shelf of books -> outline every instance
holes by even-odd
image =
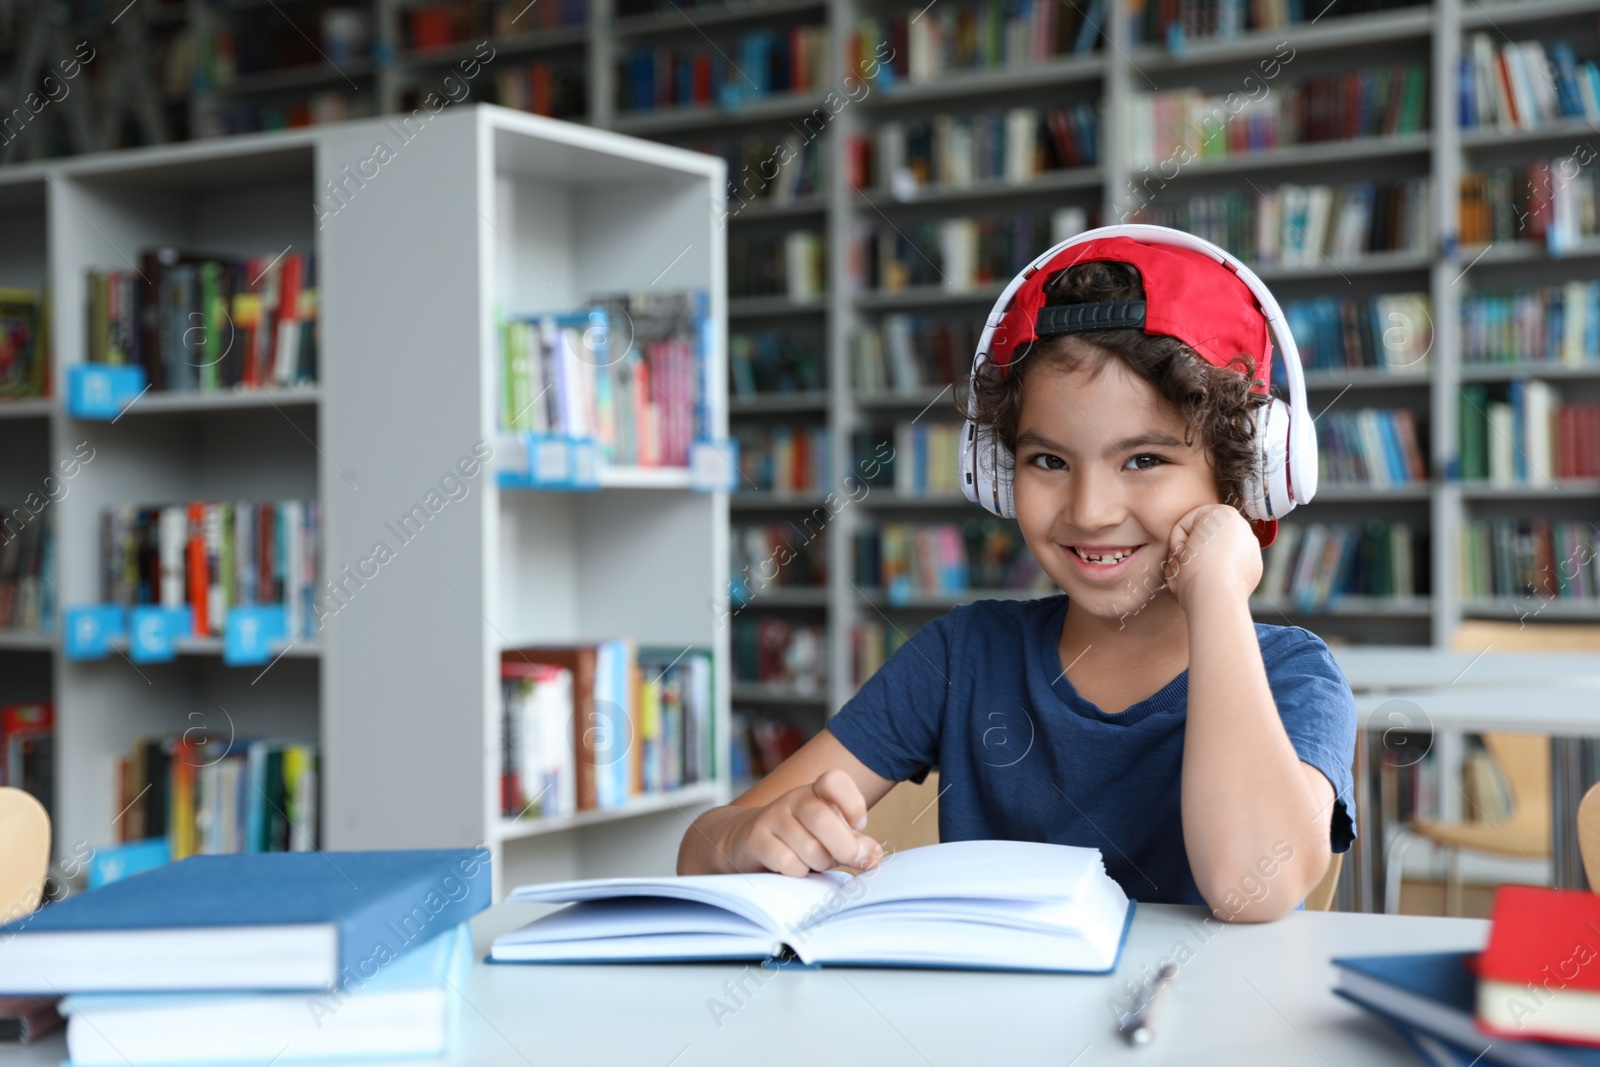
[[[1330,640],[1447,646],[1464,619],[1517,619],[1549,626],[1600,619],[1594,540],[1600,398],[1600,235],[1594,223],[1599,44],[1590,0],[1272,5],[1131,0],[1075,5],[825,0],[680,4],[626,0],[464,7],[383,0],[364,46],[342,26],[353,55],[393,54],[374,69],[380,108],[429,130],[473,99],[577,118],[723,159],[727,178],[709,240],[726,243],[726,286],[714,293],[732,324],[719,415],[739,449],[732,521],[699,648],[726,639],[732,776],[753,778],[817,730],[879,661],[936,611],[974,597],[1048,590],[1017,553],[1015,526],[989,523],[947,481],[950,439],[979,321],[1014,268],[1060,237],[1109,221],[1158,221],[1210,238],[1241,256],[1273,287],[1299,340],[1322,449],[1322,489],[1267,552],[1256,617],[1307,626]],[[629,508],[670,530],[694,492],[687,474],[656,465],[606,463],[595,494],[499,489],[473,499],[485,530],[548,562],[540,544],[612,546],[606,526]],[[459,336],[491,336],[479,319],[575,310],[593,296],[673,286],[701,253],[687,237],[628,285],[572,281],[507,250],[568,241],[534,224],[469,250],[488,295],[470,334],[439,334],[439,352],[460,352]],[[451,572],[453,611],[481,610],[507,637],[496,648],[630,636],[654,652],[650,626],[596,630],[580,576],[550,564],[503,587],[498,570]],[[402,187],[400,167],[354,155],[314,181],[322,245]],[[306,430],[323,447],[339,398],[321,372],[271,394],[201,402]],[[0,408],[0,439],[65,455],[57,401],[19,398]],[[200,401],[147,395],[114,428],[150,438],[213,416],[177,410]],[[387,455],[320,467],[316,486],[337,530],[338,507]],[[488,606],[548,579],[565,609],[511,625]],[[436,204],[519,211],[514,181],[480,189],[453,177]],[[3,248],[35,248],[33,274],[0,257],[0,285],[44,293],[42,233]],[[0,657],[41,663],[52,656],[26,636],[0,639]],[[268,257],[288,243],[265,231],[235,253]],[[332,637],[303,666],[330,676],[339,653]],[[22,171],[6,180],[42,203],[51,190]],[[485,400],[482,435],[498,451],[498,404]],[[6,205],[0,225],[39,226],[25,207]],[[569,834],[511,837],[530,852]],[[83,268],[126,272],[130,263],[101,256]],[[353,565],[372,547],[349,542],[338,563]],[[526,287],[511,298],[496,279],[501,268]],[[471,826],[498,827],[499,800]]]
[[[57,503],[70,487],[54,464],[52,383],[49,371],[49,258],[45,208],[48,189],[43,174],[34,168],[16,167],[0,172],[0,455],[7,457],[0,464],[0,783],[23,788],[53,804],[54,630],[58,600],[52,588]]]
[[[717,159],[504,109],[488,108],[439,115],[429,133],[441,147],[373,180],[322,235],[329,260],[381,258],[387,269],[329,276],[329,344],[340,345],[324,386],[329,468],[330,523],[328,553],[353,580],[347,603],[327,625],[329,699],[387,708],[384,724],[335,716],[326,723],[328,748],[365,752],[360,768],[329,780],[329,831],[347,841],[484,841],[494,854],[499,887],[544,877],[672,869],[685,820],[726,795],[730,631],[723,611],[730,550],[726,486],[689,473],[692,457],[726,439],[726,257],[716,219],[726,173]],[[324,166],[332,173],[372,152],[367,130],[330,127]],[[428,316],[395,315],[395,276],[430,293]],[[437,375],[393,375],[396,351],[441,366]],[[394,557],[372,560],[386,541]]]
[[[320,250],[304,198],[314,195],[316,145],[305,136],[291,135],[74,158],[48,178],[49,288],[54,308],[84,310],[51,317],[53,452],[64,490],[51,508],[56,538],[50,566],[59,632],[54,673],[55,829],[58,852],[89,848],[102,864],[92,870],[131,869],[200,852],[316,848],[324,839],[320,815],[323,646],[316,617],[323,521],[319,335]]]
[[[0,501],[0,773],[51,805],[59,851],[98,856],[104,874],[201,852],[486,844],[504,884],[573,874],[672,869],[685,818],[726,797],[729,768],[728,492],[709,453],[726,452],[726,264],[716,221],[726,172],[719,160],[499,108],[462,108],[433,120],[442,151],[395,166],[374,161],[374,143],[403,153],[401,134],[377,120],[98,155],[0,172]],[[430,291],[427,316],[396,314],[396,276]]]

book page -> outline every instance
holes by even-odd
[[[617,878],[563,882],[519,887],[507,899],[519,902],[570,903],[628,897],[659,897],[698,902],[721,907],[756,924],[780,940],[815,908],[825,908],[840,895],[838,878],[814,873],[801,879],[773,873],[748,874],[698,875],[657,878]]]
[[[1021,841],[979,840],[954,842],[900,852],[886,858],[881,867],[853,877],[829,872],[842,879],[840,892],[849,897],[848,908],[899,900],[965,899],[1027,901],[1077,900],[1096,878],[1103,877],[1103,864],[1099,850]]]

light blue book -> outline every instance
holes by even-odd
[[[355,973],[337,990],[263,993],[152,993],[72,995],[59,1008],[68,1019],[67,1044],[73,1067],[137,1067],[160,1064],[251,1062],[257,1064],[340,1058],[435,1057],[445,1054],[457,1027],[461,994],[474,961],[470,927],[464,922],[449,933],[370,967],[370,977]]]

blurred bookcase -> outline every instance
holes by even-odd
[[[171,662],[133,664],[122,641],[98,661],[66,656],[59,632],[0,633],[0,702],[49,701],[55,705],[55,840],[62,855],[113,843],[118,801],[114,764],[136,738],[198,730],[232,739],[302,737],[321,749],[320,843],[326,849],[484,845],[494,851],[497,891],[520,880],[672,868],[686,819],[727,796],[727,639],[707,605],[727,583],[727,493],[695,489],[687,468],[600,467],[598,487],[582,491],[501,489],[494,472],[500,368],[498,315],[570,310],[598,292],[705,290],[709,374],[725,376],[725,250],[715,223],[725,173],[718,159],[496,107],[460,106],[405,139],[379,119],[94,155],[2,169],[0,284],[50,291],[56,309],[85,308],[88,270],[127,269],[145,246],[172,245],[240,256],[290,246],[317,257],[319,374],[315,387],[141,396],[113,419],[76,418],[63,398],[70,369],[86,358],[86,315],[59,312],[51,323],[53,396],[0,405],[4,498],[20,500],[86,441],[94,450],[48,507],[58,549],[46,575],[61,612],[101,600],[101,514],[106,505],[181,500],[304,499],[321,505],[321,576],[341,592],[313,639],[291,639],[265,667],[225,666],[220,638],[181,639]],[[616,637],[659,647],[711,649],[715,687],[713,778],[561,818],[502,818],[500,782],[501,650]],[[726,411],[718,395],[706,408],[709,436],[725,435]],[[335,214],[325,196],[342,182],[345,198]],[[378,141],[391,149],[381,169],[371,162]]]
[[[1447,647],[1463,620],[1525,620],[1538,627],[1600,620],[1600,602],[1512,574],[1495,592],[1466,595],[1462,542],[1501,522],[1501,556],[1527,556],[1533,518],[1592,526],[1600,485],[1594,478],[1464,476],[1462,387],[1482,384],[1488,403],[1509,403],[1514,380],[1549,381],[1560,403],[1600,403],[1600,371],[1588,346],[1579,361],[1467,360],[1464,307],[1475,297],[1521,288],[1600,280],[1600,238],[1587,231],[1558,246],[1522,219],[1534,161],[1576,161],[1575,186],[1593,182],[1596,121],[1567,118],[1462,127],[1461,67],[1485,34],[1497,55],[1515,42],[1568,40],[1581,63],[1600,55],[1593,0],[1397,4],[1079,3],[980,7],[965,0],[926,5],[880,0],[746,0],[693,4],[590,0],[585,7],[426,5],[383,0],[371,9],[372,105],[380,114],[408,113],[418,94],[525,95],[522,106],[555,108],[555,67],[582,78],[582,121],[726,158],[728,189],[715,223],[729,250],[726,302],[734,367],[772,358],[729,392],[730,431],[745,447],[741,491],[730,496],[734,583],[713,594],[729,631],[734,709],[769,726],[775,749],[813,732],[856,690],[858,644],[872,660],[933,615],[974,597],[1037,594],[999,523],[961,543],[990,544],[993,557],[958,589],[881,584],[857,569],[862,537],[895,524],[901,537],[973,522],[979,513],[948,491],[931,459],[920,476],[883,472],[864,492],[861,466],[878,444],[919,446],[916,429],[956,423],[954,384],[965,371],[976,326],[1007,276],[1001,253],[970,255],[975,227],[953,219],[1032,219],[1008,253],[1024,260],[1072,227],[1146,217],[1222,240],[1228,204],[1296,189],[1370,182],[1410,197],[1404,234],[1344,256],[1323,249],[1269,262],[1238,248],[1286,304],[1418,294],[1427,301],[1400,332],[1426,338],[1426,373],[1328,366],[1307,374],[1319,423],[1362,412],[1408,412],[1427,476],[1379,486],[1369,477],[1326,478],[1316,501],[1288,521],[1299,531],[1401,524],[1413,540],[1409,591],[1263,594],[1252,604],[1260,621],[1304,625],[1333,641]],[[1424,76],[1369,133],[1203,157],[1165,170],[1150,124],[1179,90],[1240,104],[1226,128],[1250,128],[1253,98],[1274,102],[1316,81],[1315,108],[1328,112],[1327,85],[1350,75],[1412,67]],[[995,152],[995,131],[1020,106],[1095,120],[1094,157],[1068,159],[1054,127],[1032,160]],[[1470,242],[1462,235],[1462,179],[1499,168],[1511,174],[1510,229]],[[861,372],[863,340],[887,326],[908,331],[926,367],[893,380]],[[769,563],[786,544],[796,558],[771,581],[738,583],[743,566]],[[968,162],[912,160],[932,143],[964,145]],[[780,478],[760,458],[780,452],[815,478]],[[929,60],[940,34],[958,44],[944,61]],[[873,57],[897,76],[860,77]],[[1040,32],[1005,33],[1007,15]],[[1080,52],[1079,23],[1099,25]],[[495,58],[472,66],[486,40]]]

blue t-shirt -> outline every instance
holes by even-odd
[[[1108,872],[1130,897],[1147,902],[1205,904],[1190,870],[1182,832],[1179,785],[1186,722],[1188,671],[1183,672],[1152,696],[1112,715],[1079,696],[1064,674],[1058,646],[1068,600],[1062,595],[1032,601],[981,601],[954,610],[918,630],[828,723],[829,730],[866,766],[887,779],[920,781],[933,766],[940,770],[939,827],[941,841],[1006,838],[1100,848]],[[1256,625],[1265,670],[1284,728],[1301,760],[1321,770],[1336,790],[1330,841],[1333,852],[1347,851],[1354,837],[1352,764],[1357,716],[1351,689],[1321,639],[1302,628]]]

